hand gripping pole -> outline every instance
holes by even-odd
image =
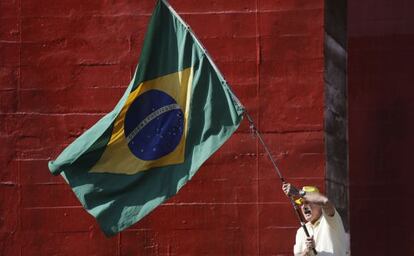
[[[282,183],[282,184],[286,183],[286,182],[281,173],[276,163],[263,139],[261,135],[257,129],[252,118],[246,110],[244,113],[247,118],[249,122],[249,126],[252,133],[257,137],[264,148],[272,164]],[[303,229],[307,237],[311,237],[306,226],[306,222],[303,217],[301,213],[301,211],[299,207],[294,201],[293,197],[289,197],[289,200],[291,204],[294,209],[301,226]],[[315,248],[313,248],[313,253],[317,256],[317,252]]]

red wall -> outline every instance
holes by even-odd
[[[176,196],[133,227],[110,239],[105,238],[92,218],[83,210],[71,191],[61,178],[50,176],[46,161],[55,157],[64,147],[107,112],[112,109],[128,84],[139,55],[147,23],[155,1],[5,0],[0,3],[0,255],[198,255],[202,254],[221,255],[291,255],[295,231],[298,226],[293,212],[280,190],[281,185],[256,139],[252,138],[245,123],[223,148],[206,163],[192,181]],[[296,185],[315,184],[324,186],[323,106],[323,0],[206,0],[170,0],[173,6],[193,28],[256,121],[286,177]]]
[[[414,236],[411,211],[413,194],[414,124],[414,74],[413,70],[414,48],[414,2],[399,0],[395,1],[377,0],[361,1],[353,0],[348,2],[348,43],[349,57],[348,61],[349,127],[350,210],[351,242],[353,255],[414,255]]]

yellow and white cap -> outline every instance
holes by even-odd
[[[305,193],[308,193],[319,192],[319,189],[315,186],[303,186],[302,189]],[[295,203],[299,205],[302,205],[303,204],[303,200],[304,199],[300,198],[296,200],[295,199]]]

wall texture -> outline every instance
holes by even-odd
[[[414,157],[413,149],[414,141],[413,131],[414,127],[414,75],[412,61],[414,57],[414,17],[412,13],[414,2],[406,0],[388,1],[369,0],[364,1],[348,0],[348,82],[349,140],[350,206],[351,247],[353,255],[414,255],[414,234],[412,227],[411,200],[414,196],[412,181],[414,177],[412,165]]]
[[[298,226],[293,211],[282,194],[279,181],[257,140],[250,135],[245,122],[237,132],[202,168],[192,181],[177,195],[131,228],[110,239],[104,237],[92,217],[86,213],[62,179],[49,174],[46,161],[57,156],[60,151],[113,107],[128,84],[139,55],[147,23],[155,1],[63,0],[3,0],[0,4],[0,255],[201,255],[291,255],[295,230]],[[299,186],[310,183],[324,187],[323,96],[323,0],[205,0],[171,0],[170,2],[190,25],[209,51],[236,93],[255,119],[287,179]]]

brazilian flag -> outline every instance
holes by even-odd
[[[166,200],[177,193],[184,184],[192,178],[202,164],[225,142],[238,127],[242,119],[244,108],[232,92],[221,74],[189,27],[177,14],[165,0],[159,0],[156,6],[149,24],[142,51],[134,76],[124,94],[114,109],[72,143],[53,161],[49,161],[49,169],[53,175],[61,174],[73,190],[85,209],[96,218],[105,234],[109,236],[117,233],[137,222]]]

